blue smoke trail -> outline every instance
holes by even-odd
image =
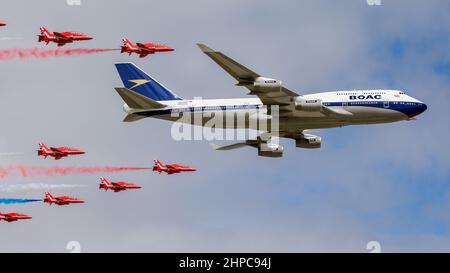
[[[43,201],[40,199],[24,199],[6,198],[0,198],[0,204],[12,204],[25,203],[34,202]]]

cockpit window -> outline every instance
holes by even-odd
[[[399,94],[406,94],[404,92],[400,91]]]

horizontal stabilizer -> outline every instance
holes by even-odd
[[[123,120],[123,122],[132,122],[145,118],[145,116],[138,115],[134,114],[128,114]]]
[[[126,88],[120,87],[115,88],[115,89],[129,107],[136,109],[144,109],[159,108],[163,108],[167,106],[165,105],[160,103]]]

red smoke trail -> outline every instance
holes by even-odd
[[[12,60],[18,58],[23,59],[34,58],[47,59],[45,58],[68,56],[74,56],[114,51],[119,49],[90,48],[75,48],[71,49],[53,48],[48,49],[36,48],[31,48],[27,49],[21,48],[14,48],[10,49],[0,49],[0,60]]]
[[[4,178],[9,176],[13,174],[18,174],[24,177],[41,176],[52,176],[57,175],[64,176],[74,174],[88,174],[107,173],[120,172],[131,171],[144,170],[148,170],[151,168],[135,167],[118,167],[104,166],[82,167],[75,166],[63,167],[56,166],[52,167],[32,166],[28,166],[18,165],[16,166],[12,166],[0,167],[0,178]]]

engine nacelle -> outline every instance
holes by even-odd
[[[279,89],[282,87],[282,81],[274,79],[261,77],[259,77],[254,81],[253,85],[255,90],[260,91],[265,91],[267,92]]]
[[[258,148],[258,154],[259,156],[270,157],[282,157],[283,155],[284,148],[280,145],[271,143],[261,143]]]
[[[320,148],[321,146],[321,137],[309,134],[304,134],[303,137],[299,138],[296,139],[296,147],[299,148],[308,148],[306,149]]]
[[[301,111],[313,112],[317,112],[321,111],[323,106],[322,102],[323,101],[319,99],[307,100],[303,98],[299,97],[295,100],[295,109]]]

